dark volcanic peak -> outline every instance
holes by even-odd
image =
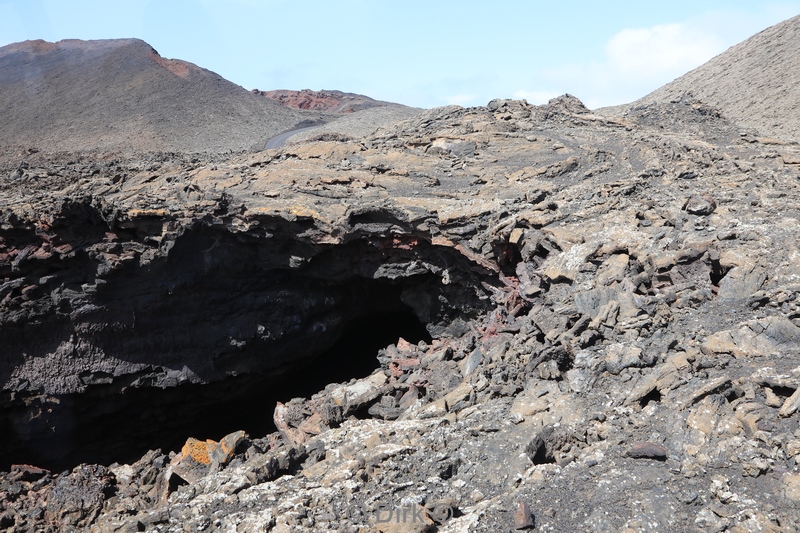
[[[761,32],[724,52],[710,61],[630,105],[634,107],[650,103],[674,101],[688,94],[692,97],[716,108],[727,118],[744,127],[756,129],[765,135],[800,140],[800,16],[796,16]]]
[[[39,40],[13,44],[0,48],[0,105],[5,110],[0,131],[0,145],[29,145],[49,150],[122,149],[131,150],[214,151],[241,150],[261,144],[267,139],[305,120],[323,118],[319,113],[307,113],[283,107],[256,95],[212,72],[187,62],[162,58],[150,45],[138,39],[88,41],[68,40],[52,43]]]
[[[375,107],[381,107],[398,105],[373,99],[367,96],[335,90],[326,90],[316,91],[305,89],[300,91],[284,90],[260,91],[256,89],[254,93],[264,96],[284,106],[297,109],[323,111],[345,114]]]

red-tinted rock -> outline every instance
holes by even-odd
[[[350,113],[367,108],[384,106],[384,103],[362,95],[354,94],[333,90],[312,91],[308,89],[299,91],[285,90],[261,91],[254,89],[253,93],[264,96],[286,107],[305,110],[326,111],[340,113]]]
[[[515,529],[520,530],[535,528],[535,517],[526,502],[520,501],[514,513],[514,521]]]
[[[30,465],[11,465],[11,474],[13,479],[23,481],[35,481],[50,474],[51,471]]]
[[[668,453],[667,447],[651,442],[638,442],[633,444],[626,454],[632,458],[645,458],[659,460],[666,460]]]

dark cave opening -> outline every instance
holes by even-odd
[[[267,219],[245,234],[233,234],[224,227],[196,225],[161,247],[161,254],[148,262],[127,261],[110,270],[83,254],[74,259],[69,276],[54,276],[47,289],[59,294],[57,311],[40,320],[0,330],[0,339],[17,358],[0,370],[10,372],[27,361],[36,361],[0,395],[0,470],[26,463],[58,471],[82,463],[133,463],[149,450],[179,451],[188,437],[217,440],[233,431],[244,430],[256,439],[272,431],[275,402],[310,396],[331,384],[366,376],[379,367],[378,351],[401,338],[413,343],[464,334],[470,322],[494,305],[481,284],[495,280],[495,272],[475,264],[457,250],[411,235],[377,236],[373,227],[369,237],[357,236],[336,245],[319,245],[296,237],[309,229],[307,220],[294,223]],[[35,366],[61,348],[57,355],[75,368],[67,372]],[[374,225],[370,214],[356,220]]]
[[[272,409],[278,401],[285,403],[296,397],[309,397],[332,383],[343,383],[368,376],[380,366],[376,357],[380,350],[402,338],[414,344],[424,341],[429,343],[433,340],[423,324],[409,309],[409,312],[394,312],[363,317],[348,324],[341,338],[328,350],[306,365],[289,373],[273,386],[255,392],[254,396],[247,398],[249,405],[238,405],[236,410],[229,409],[230,405],[215,406],[207,428],[198,428],[206,438],[218,440],[232,431],[242,429],[252,436],[262,436],[275,430],[272,418]],[[267,416],[263,416],[265,405],[268,410]]]
[[[149,450],[178,451],[188,437],[218,440],[232,431],[244,430],[253,438],[262,437],[275,429],[272,418],[276,401],[286,402],[295,397],[308,397],[330,384],[368,376],[379,366],[378,351],[401,338],[413,343],[432,340],[425,326],[411,309],[399,301],[401,286],[388,285],[381,291],[386,299],[385,304],[351,320],[344,326],[337,341],[325,351],[281,375],[242,374],[207,384],[186,384],[163,389],[154,387],[128,387],[121,390],[115,385],[93,385],[81,394],[61,396],[42,405],[51,412],[46,422],[53,430],[49,434],[36,427],[20,427],[19,420],[26,414],[18,402],[16,420],[13,405],[6,408],[0,422],[3,438],[0,469],[7,471],[11,464],[31,464],[57,471],[70,468],[84,462],[105,464],[134,462]]]
[[[650,404],[652,402],[661,402],[662,398],[662,395],[658,389],[654,389],[648,393],[639,400],[639,405],[643,408]]]
[[[546,441],[538,436],[526,446],[526,453],[531,461],[534,465],[551,464],[556,462],[553,452],[548,446]]]
[[[711,267],[709,275],[715,295],[719,289],[719,285],[722,280],[727,274],[730,269],[725,267],[721,265],[719,260],[711,260]]]

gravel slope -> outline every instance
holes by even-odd
[[[93,149],[118,150],[204,151],[217,152],[248,149],[307,120],[331,119],[329,115],[286,108],[230,82],[212,72],[183,61],[163,59],[145,42],[135,39],[93,41],[68,40],[55,43],[29,41],[0,48],[0,107],[4,110],[0,124],[0,145],[27,145],[49,150],[78,150]]]
[[[765,135],[791,139],[800,139],[800,16],[796,16],[759,33],[726,51],[705,64],[631,104],[613,109],[618,110],[658,102],[665,103],[690,93],[696,98],[720,110],[725,117],[742,126],[755,129]]]
[[[423,113],[424,109],[414,108],[393,104],[389,106],[368,108],[351,114],[347,114],[317,128],[303,132],[291,137],[287,142],[291,144],[319,138],[324,135],[324,138],[337,137],[358,138],[370,135],[380,128],[386,128],[404,120],[409,119]]]

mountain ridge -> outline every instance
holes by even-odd
[[[757,130],[764,135],[796,140],[800,140],[800,14],[764,30],[723,52],[706,63],[630,104],[607,109],[617,111],[658,102],[666,103],[687,96],[699,100],[720,110],[724,116],[743,127]]]
[[[216,152],[247,149],[304,121],[325,121],[331,118],[327,114],[290,109],[258,96],[212,72],[186,61],[162,58],[148,43],[138,39],[113,39],[93,41],[67,40],[51,43],[44,41],[27,41],[0,48],[0,103],[6,111],[0,133],[0,145],[28,145],[50,150],[118,149]]]

